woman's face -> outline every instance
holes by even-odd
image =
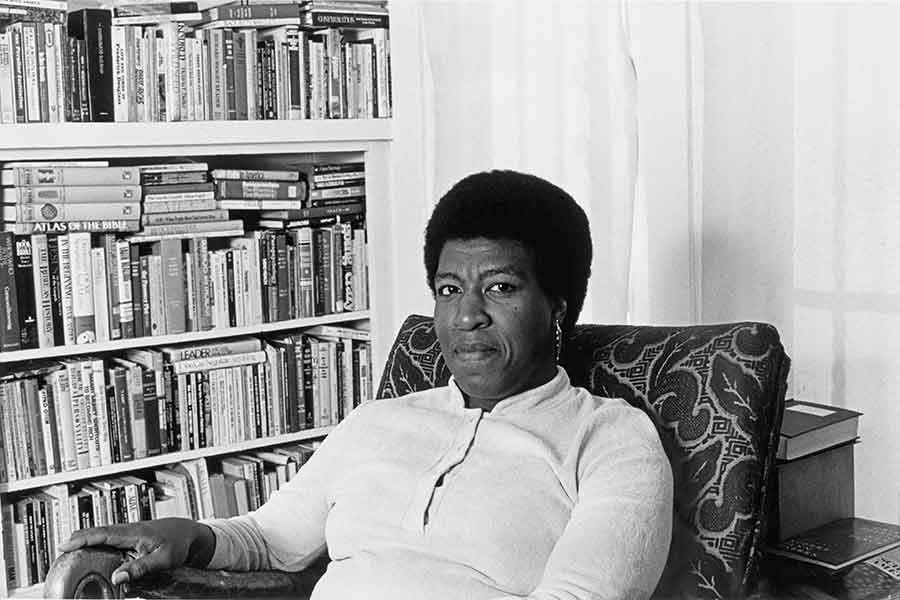
[[[553,343],[554,315],[561,319],[564,301],[553,302],[539,286],[531,254],[521,243],[503,239],[474,238],[448,240],[443,246],[434,280],[435,298],[434,320],[438,338],[447,364],[459,387],[469,398],[496,401],[548,382],[556,373]]]

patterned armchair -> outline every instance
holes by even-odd
[[[602,396],[620,397],[645,411],[655,422],[672,465],[675,481],[674,531],[668,562],[655,596],[659,598],[742,598],[754,590],[759,567],[759,552],[765,537],[772,499],[774,463],[790,361],[773,326],[748,322],[729,324],[676,327],[579,325],[565,343],[561,361],[573,383]],[[145,597],[228,596],[240,595],[304,597],[326,562],[321,561],[316,569],[299,574],[267,573],[273,583],[261,585],[260,574],[211,573],[182,568],[133,585],[127,594]],[[411,316],[405,321],[390,353],[377,397],[393,397],[447,383],[450,374],[441,355],[431,317]],[[87,587],[98,590],[107,584],[97,572],[110,573],[122,556],[89,549],[66,559],[76,565],[53,570],[45,588],[47,597],[74,597],[79,578],[88,573],[96,580]],[[104,569],[88,568],[105,560],[112,565]]]

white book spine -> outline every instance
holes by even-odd
[[[110,440],[108,415],[106,407],[105,371],[103,361],[99,359],[92,361],[94,393],[95,409],[95,416],[97,420],[97,426],[99,433],[99,446],[101,465],[113,464]]]
[[[93,280],[91,250],[91,236],[89,232],[68,233],[71,262],[71,266],[73,318],[75,325],[75,344],[94,343],[97,339],[96,332],[93,293]]]
[[[131,417],[132,439],[135,459],[143,458],[148,456],[148,449],[146,435],[146,418],[144,406],[143,391],[143,371],[139,365],[133,364],[128,366],[129,386],[131,409]]]
[[[128,76],[125,44],[126,44],[125,26],[112,25],[110,33],[113,73],[114,118],[116,122],[128,122],[128,101],[126,89]]]
[[[82,415],[85,421],[85,428],[87,432],[87,439],[90,468],[102,466],[101,457],[98,418],[96,411],[95,389],[93,383],[94,376],[91,361],[86,360],[81,363],[81,377],[83,389],[82,404],[83,408]]]
[[[84,403],[84,392],[83,371],[81,363],[76,361],[69,361],[65,366],[68,377],[69,393],[71,402],[75,455],[77,469],[85,469],[90,467],[90,454],[88,442],[88,437],[86,411]]]
[[[39,347],[44,348],[54,347],[53,308],[51,290],[48,239],[46,234],[33,234],[31,237],[33,257],[33,281],[35,293],[37,331]]]
[[[11,34],[7,32],[0,32],[0,124],[11,124],[16,122],[15,107],[15,98],[11,40]]]
[[[49,400],[46,388],[40,388],[38,391],[38,397],[42,428],[41,436],[42,438],[46,463],[47,474],[55,474],[58,470],[53,451],[53,439],[55,436],[55,432],[51,426],[51,420]]]
[[[73,471],[78,468],[78,464],[75,441],[76,432],[73,414],[73,408],[69,382],[69,372],[67,368],[53,373],[51,379],[55,403],[54,409],[56,413],[57,431],[57,438],[59,442],[60,454],[62,463],[60,467],[62,471]]]
[[[25,80],[26,88],[25,93],[27,122],[41,122],[39,78],[38,72],[39,68],[37,54],[36,23],[24,23],[22,40],[25,62]]]
[[[118,288],[120,322],[124,331],[126,323],[130,323],[130,327],[132,332],[135,318],[132,301],[132,290],[130,256],[130,245],[128,241],[124,240],[117,240],[115,245],[117,257],[116,263],[118,268],[116,281]]]
[[[150,301],[151,335],[165,335],[166,331],[165,316],[165,308],[163,296],[163,288],[164,284],[163,277],[162,257],[158,255],[148,255]]]
[[[44,28],[44,35],[45,45],[44,49],[46,65],[46,72],[48,103],[48,111],[47,120],[50,122],[61,122],[60,116],[63,111],[63,106],[59,101],[59,93],[58,89],[63,83],[61,78],[58,78],[58,67],[61,52],[58,47],[55,32],[56,26],[52,23],[37,24]]]
[[[97,342],[110,341],[110,332],[106,265],[104,248],[91,248],[91,266],[94,279],[92,288],[95,313],[95,322],[97,338]]]
[[[247,325],[245,309],[244,276],[245,267],[243,261],[243,255],[239,249],[232,249],[232,254],[234,267],[233,268],[235,307],[236,326],[241,327]]]

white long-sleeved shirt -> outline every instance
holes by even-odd
[[[528,597],[534,600],[647,598],[653,591],[665,564],[671,535],[672,473],[655,429],[649,417],[621,400],[596,397],[571,385],[563,368],[550,382],[499,402],[491,412],[466,408],[462,394],[452,380],[448,386],[362,405],[338,425],[295,477],[258,510],[239,518],[206,520],[216,535],[216,549],[209,568],[300,570],[327,546],[332,562],[314,590],[313,600],[391,599],[472,600]]]

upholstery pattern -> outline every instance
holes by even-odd
[[[654,420],[673,467],[675,490],[673,541],[667,565],[654,597],[725,598],[743,597],[752,590],[771,501],[772,478],[789,363],[775,327],[761,323],[741,323],[676,327],[578,325],[565,343],[561,361],[573,383],[601,396],[620,397],[646,412]],[[405,321],[390,352],[377,397],[393,397],[445,384],[451,375],[444,363],[430,317],[412,316]]]

